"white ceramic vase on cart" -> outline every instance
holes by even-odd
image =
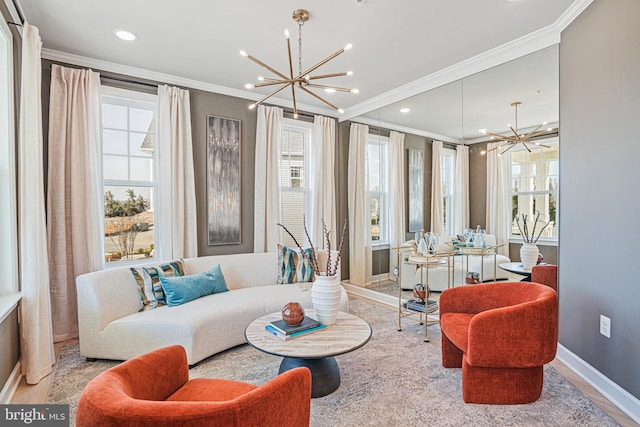
[[[315,280],[311,289],[313,307],[316,313],[317,319],[320,323],[327,325],[331,325],[335,323],[339,309],[342,289],[339,279],[337,275],[331,276],[316,275]]]
[[[520,256],[524,270],[531,270],[532,267],[536,265],[538,258],[539,250],[535,243],[524,243],[520,250]]]

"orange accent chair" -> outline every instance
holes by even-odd
[[[558,289],[558,278],[557,265],[552,265],[536,265],[532,267],[531,282],[539,283],[553,288],[557,293]]]
[[[448,368],[462,368],[462,386],[463,400],[468,403],[499,404],[520,404],[533,402],[540,397],[543,384],[543,365],[553,360],[557,349],[558,325],[558,303],[556,292],[547,286],[528,282],[497,282],[496,283],[462,286],[443,291],[440,297],[440,323],[442,334],[442,364]]]
[[[85,387],[79,400],[75,423],[80,427],[87,426],[146,426],[153,427],[176,426],[308,426],[310,421],[311,375],[307,368],[296,368],[281,374],[261,386],[228,380],[202,378],[190,380],[185,348],[176,345],[162,348],[129,360],[100,374]]]

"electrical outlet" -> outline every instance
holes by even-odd
[[[605,337],[610,338],[611,326],[611,319],[603,315],[600,315],[600,333],[605,336]]]

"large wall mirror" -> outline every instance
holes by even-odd
[[[393,258],[395,254],[388,243],[388,236],[380,219],[390,207],[386,205],[389,196],[385,187],[385,175],[393,172],[394,165],[386,164],[389,131],[404,133],[405,189],[405,240],[412,239],[419,226],[428,232],[431,227],[432,140],[443,141],[444,149],[455,149],[455,144],[469,144],[470,227],[486,226],[486,192],[487,179],[485,150],[490,138],[480,130],[501,134],[511,133],[508,124],[515,128],[515,112],[510,103],[518,101],[517,130],[525,132],[545,122],[545,127],[550,129],[543,142],[557,148],[558,109],[558,46],[553,46],[509,62],[386,106],[353,119],[353,121],[370,125],[371,142],[368,153],[369,180],[368,185],[372,216],[372,282],[367,289],[397,296]],[[532,190],[516,196],[519,210],[531,205],[546,206],[546,215],[555,218],[558,213],[553,206],[549,215],[549,204],[555,204],[553,197],[533,194],[542,184],[528,177],[530,185],[525,188],[526,174],[522,173],[522,179],[514,181],[514,186]],[[549,248],[541,247],[541,251],[550,262],[556,262],[557,247],[550,244]],[[542,167],[528,158],[519,162],[531,168]],[[518,244],[511,244],[512,259],[517,260]],[[551,170],[548,175],[557,174],[557,170]]]

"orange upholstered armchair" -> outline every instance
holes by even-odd
[[[473,285],[454,288],[443,291],[440,298],[440,324],[442,332],[442,364],[448,368],[462,367],[462,389],[464,401],[468,403],[501,404],[519,404],[532,402],[540,398],[543,382],[543,365],[554,359],[557,348],[558,322],[558,301],[554,290],[541,284],[526,282],[499,282],[487,284]]]
[[[180,346],[169,346],[131,359],[97,376],[85,387],[79,400],[76,417],[76,426],[147,426],[152,427],[175,426],[299,426],[310,425],[311,373],[307,368],[297,368],[283,373],[261,386],[227,380],[211,379],[188,379],[189,374],[185,350]]]
[[[553,288],[557,293],[558,289],[558,276],[557,265],[536,265],[532,267],[531,282],[543,284]]]

